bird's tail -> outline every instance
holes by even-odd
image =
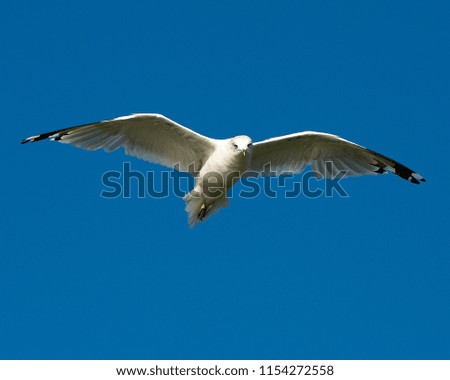
[[[197,191],[193,190],[184,197],[183,199],[186,203],[185,211],[188,213],[188,223],[191,229],[198,223],[205,220],[217,212],[221,209],[227,207],[229,203],[228,197],[224,196],[217,198],[205,198],[200,195]]]

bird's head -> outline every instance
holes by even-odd
[[[230,146],[232,150],[236,152],[245,156],[251,156],[251,155],[253,148],[253,143],[250,137],[243,135],[241,136],[237,136],[231,139],[230,140]]]

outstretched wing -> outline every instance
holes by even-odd
[[[48,138],[52,140],[70,144],[89,150],[103,149],[107,152],[111,152],[124,146],[126,154],[154,163],[170,167],[175,167],[179,170],[188,172],[195,175],[215,148],[214,140],[201,135],[159,114],[135,114],[117,118],[54,131],[27,138],[22,143],[39,141]]]
[[[254,144],[252,159],[249,170],[264,175],[278,175],[282,173],[300,173],[307,165],[311,164],[311,169],[317,176],[330,178],[335,177],[343,177],[370,174],[382,174],[389,171],[415,184],[426,181],[422,176],[396,161],[359,145],[331,134],[308,131],[265,140]]]

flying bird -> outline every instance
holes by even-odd
[[[154,163],[190,173],[195,179],[194,189],[184,197],[189,224],[192,228],[197,222],[202,221],[228,204],[227,192],[242,176],[257,175],[279,175],[283,173],[299,173],[309,165],[316,175],[327,178],[335,176],[346,177],[350,176],[383,174],[390,172],[414,184],[426,181],[422,176],[396,161],[378,153],[332,134],[310,131],[306,131],[255,142],[250,137],[243,135],[227,139],[215,139],[204,136],[179,124],[160,114],[135,114],[59,130],[25,138],[22,143],[34,142],[46,139],[74,145],[87,150],[103,149],[107,152],[112,152],[123,146],[126,154]],[[214,176],[213,187],[210,186],[211,172]],[[325,164],[330,161],[334,164],[332,166]]]

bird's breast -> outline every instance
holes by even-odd
[[[251,158],[249,155],[244,156],[243,154],[228,154],[220,151],[213,154],[204,165],[200,172],[200,176],[203,182],[207,179],[208,182],[214,181],[218,186],[227,189],[231,188],[239,179],[244,172],[248,169]]]

